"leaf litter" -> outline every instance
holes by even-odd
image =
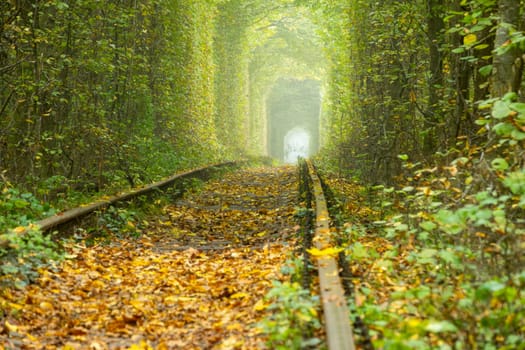
[[[148,220],[147,227],[140,238],[115,238],[109,243],[90,247],[79,243],[67,245],[70,258],[54,268],[40,269],[40,279],[23,289],[5,289],[0,292],[0,349],[264,349],[265,338],[255,326],[266,314],[264,296],[272,286],[272,280],[284,279],[279,270],[294,245],[294,210],[297,184],[294,167],[245,169],[225,175],[221,180],[208,182],[204,187],[165,207],[159,217]]]

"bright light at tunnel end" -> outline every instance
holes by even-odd
[[[289,131],[288,131],[284,138],[284,162],[288,164],[296,164],[299,158],[307,158],[310,153],[310,135],[308,131],[301,127],[296,127]]]

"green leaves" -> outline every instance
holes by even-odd
[[[23,287],[35,279],[38,275],[37,271],[41,268],[51,265],[62,259],[63,255],[59,250],[58,246],[53,240],[51,235],[44,236],[37,226],[31,225],[26,226],[20,226],[0,235],[0,261],[2,261],[0,268],[0,287]]]
[[[466,221],[466,216],[460,212],[456,212],[446,209],[442,209],[437,212],[435,216],[435,220],[440,224],[440,229],[450,234],[457,234],[464,230],[467,226]]]
[[[509,164],[508,163],[505,159],[501,158],[497,158],[493,160],[492,159],[491,165],[494,170],[503,171],[507,170],[509,168]]]
[[[514,195],[519,196],[520,200],[518,205],[521,209],[525,209],[525,169],[520,169],[522,170],[511,172],[503,179],[503,183]]]
[[[419,224],[419,225],[421,228],[427,231],[431,231],[438,227],[437,224],[431,221],[424,221]]]
[[[525,194],[525,170],[523,168],[519,171],[512,172],[507,175],[503,181],[504,184],[510,189],[513,194],[517,195],[521,195]]]
[[[32,222],[42,218],[53,214],[54,210],[46,203],[41,202],[32,193],[22,193],[17,188],[9,187],[5,187],[1,190],[0,197],[0,232],[4,232],[14,227],[27,225]],[[0,181],[0,187],[2,184]]]
[[[439,252],[435,249],[429,248],[425,248],[415,254],[416,259],[417,263],[422,264],[435,264],[436,262],[435,258],[438,253]]]
[[[508,103],[504,101],[500,100],[499,100],[495,102],[492,110],[492,114],[494,118],[499,119],[503,119],[509,116],[512,110],[510,108]]]
[[[425,330],[432,333],[453,332],[457,332],[458,328],[452,323],[448,321],[431,321],[425,326]]]
[[[274,282],[273,288],[267,293],[266,298],[270,303],[267,309],[273,312],[258,325],[268,337],[267,343],[271,348],[280,349],[299,349],[320,344],[321,340],[313,336],[313,332],[320,329],[321,325],[318,316],[318,310],[320,307],[319,297],[311,296],[309,291],[301,288],[298,283],[282,282]]]
[[[491,75],[493,68],[493,66],[491,65],[486,65],[479,68],[478,71],[482,76],[487,77]]]

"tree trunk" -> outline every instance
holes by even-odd
[[[439,104],[443,97],[443,84],[444,80],[443,71],[443,59],[440,50],[439,50],[443,42],[443,37],[444,23],[442,18],[443,10],[442,0],[426,0],[427,12],[427,25],[429,52],[429,64],[430,78],[428,82],[428,91],[429,97],[426,116],[426,128],[428,132],[425,136],[423,148],[426,155],[432,155],[437,149],[437,145],[440,141],[437,139],[436,128],[441,119],[438,114],[440,109]]]
[[[493,60],[492,91],[491,91],[492,97],[500,97],[509,92],[518,92],[521,82],[521,75],[523,62],[520,56],[520,52],[517,47],[513,47],[502,53],[495,53]],[[519,27],[519,16],[520,0],[499,0],[498,5],[499,16],[500,18],[499,25],[496,32],[495,45],[496,50],[510,44],[509,40],[512,28],[517,30]]]

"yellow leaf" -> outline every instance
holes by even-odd
[[[168,296],[164,298],[164,303],[174,303],[178,301],[178,297],[171,295]]]
[[[231,299],[237,299],[244,298],[248,298],[250,295],[246,293],[240,292],[236,293],[235,293],[230,296]]]
[[[317,317],[318,315],[318,313],[316,309],[314,308],[310,308],[309,310],[312,315]]]
[[[44,301],[39,304],[39,307],[44,310],[50,311],[54,310],[54,305],[49,302]]]
[[[196,298],[192,297],[177,296],[173,296],[171,295],[164,298],[164,302],[167,303],[186,302],[190,302],[196,300]]]
[[[424,195],[429,196],[433,194],[433,192],[430,187],[426,186],[422,187],[419,187],[418,190],[422,192]]]
[[[421,328],[419,327],[423,326],[423,320],[416,318],[409,318],[405,320],[404,323],[408,328],[414,329]]]
[[[464,44],[468,46],[470,46],[476,42],[477,42],[477,37],[476,35],[471,33],[472,34],[467,34],[464,38]]]
[[[11,324],[6,320],[5,323],[5,327],[11,332],[17,332],[18,330],[18,326]]]
[[[314,247],[315,248],[307,249],[307,252],[311,254],[312,256],[317,257],[334,256],[338,254],[340,252],[344,250],[344,248],[337,248],[331,247],[320,250]]]
[[[18,311],[22,309],[23,309],[24,306],[16,303],[9,302],[8,305],[13,309]]]
[[[144,303],[142,301],[138,300],[131,300],[129,303],[138,310],[141,311],[143,311],[144,307]]]
[[[18,233],[16,234],[21,234],[25,233],[26,229],[26,228],[22,226],[19,226],[14,229],[13,228],[13,232]]]
[[[27,338],[28,339],[34,343],[38,342],[37,341],[37,338],[30,334],[26,333],[25,335]]]
[[[92,287],[103,289],[101,288],[105,288],[106,285],[105,284],[102,280],[95,280],[94,282],[93,280]]]
[[[237,322],[230,324],[226,326],[226,329],[231,331],[233,330],[242,331],[243,328],[241,324]]]
[[[146,341],[142,340],[140,343],[136,344],[132,344],[128,349],[129,350],[153,350],[153,349]]]
[[[267,308],[269,304],[265,303],[263,299],[261,299],[256,302],[257,303],[253,306],[253,310],[256,311],[261,311]]]

